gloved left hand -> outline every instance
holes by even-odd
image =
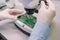
[[[0,20],[9,19],[16,20],[17,16],[23,13],[23,11],[18,9],[5,9],[5,10],[0,12]]]

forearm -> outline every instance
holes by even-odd
[[[29,38],[29,40],[47,40],[48,36],[50,32],[50,29],[48,25],[41,21],[39,22],[37,22]]]

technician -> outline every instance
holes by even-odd
[[[44,1],[41,1],[41,9],[40,7],[39,12],[37,18],[37,22],[28,40],[47,40],[47,39],[49,35],[51,30],[49,26],[50,25],[52,21],[55,16],[55,11],[56,13],[55,8],[55,7],[52,1],[50,0],[46,0],[47,4],[47,6]],[[16,17],[21,13],[24,11],[17,9],[7,9],[5,10],[0,12],[0,20],[10,19],[16,21]]]

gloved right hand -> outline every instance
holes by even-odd
[[[55,7],[53,3],[51,0],[46,0],[47,3],[47,5],[45,3],[44,1],[41,1],[41,8],[39,9],[39,12],[37,17],[37,22],[42,21],[45,22],[46,24],[50,25],[53,19],[55,16],[56,13],[55,13],[56,11],[55,11]],[[47,5],[48,5],[48,6]]]

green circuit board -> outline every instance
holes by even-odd
[[[34,28],[35,22],[36,24],[36,20],[37,18],[35,16],[31,15],[23,14],[25,15],[21,15],[17,17],[17,21],[18,20],[22,22],[31,28]]]

